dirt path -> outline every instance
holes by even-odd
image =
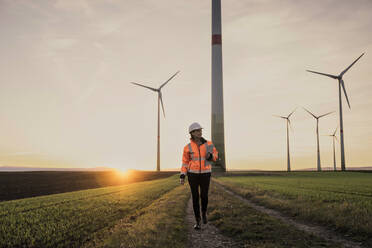
[[[223,186],[215,181],[214,181],[216,185],[228,193],[234,196],[244,202],[248,205],[256,210],[264,213],[281,220],[283,222],[296,227],[298,229],[314,235],[322,238],[326,240],[331,241],[338,243],[343,244],[344,247],[349,248],[362,248],[362,246],[355,242],[344,239],[341,235],[336,233],[321,226],[312,225],[303,223],[301,223],[281,214],[281,213],[275,210],[271,209],[258,205],[247,199],[242,197],[235,193],[227,189]]]
[[[239,247],[239,245],[231,239],[227,237],[222,235],[216,227],[209,223],[205,225],[203,223],[201,226],[201,230],[194,230],[193,225],[194,227],[195,221],[192,204],[192,199],[190,198],[187,208],[186,222],[188,227],[188,247],[193,248],[216,248],[235,247]]]

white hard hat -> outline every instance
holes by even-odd
[[[192,123],[189,127],[189,133],[190,133],[195,130],[202,129],[203,129],[199,123],[196,122]]]

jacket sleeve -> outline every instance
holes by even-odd
[[[185,178],[186,173],[187,174],[189,162],[190,162],[190,154],[188,150],[188,148],[189,147],[185,146],[183,152],[182,161],[181,172],[180,176],[181,178]]]
[[[215,146],[214,145],[213,143],[213,160],[215,163],[218,159],[218,152]]]

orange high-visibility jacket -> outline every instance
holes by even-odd
[[[191,138],[189,144],[184,147],[182,160],[181,175],[187,174],[187,172],[196,173],[210,173],[212,170],[212,162],[217,161],[218,157],[218,152],[213,143],[202,138],[202,143],[199,147]],[[213,161],[206,160],[207,153],[211,153],[213,155],[212,158]]]

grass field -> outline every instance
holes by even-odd
[[[244,203],[235,197],[223,191],[212,182],[210,192],[209,215],[210,221],[220,229],[224,235],[234,238],[239,243],[239,247],[266,248],[307,247],[323,247],[336,248],[342,246],[308,234],[263,213],[257,211]]]
[[[187,227],[185,221],[186,207],[190,194],[189,185],[179,186],[178,174],[167,178],[116,186],[114,186],[0,202],[0,247],[171,247],[184,248],[187,243]],[[307,223],[314,223],[331,228],[353,240],[362,242],[365,247],[372,247],[372,173],[342,172],[326,172],[258,173],[229,173],[219,176],[211,183],[209,207],[209,220],[225,234],[240,242],[242,247],[340,247],[338,245],[305,233],[276,219],[252,209],[242,201],[228,194],[215,185],[221,184],[240,195],[257,203],[277,210]],[[140,180],[138,175],[131,180]]]
[[[5,201],[37,196],[61,193],[87,189],[111,186],[121,185],[136,182],[151,180],[168,177],[178,172],[163,172],[141,171],[131,171],[129,176],[125,176],[115,171],[87,172],[52,171],[42,171],[40,172],[0,172],[0,201]]]
[[[155,201],[174,189],[178,184],[178,179],[176,175],[165,179],[136,183],[126,185],[87,190],[9,201],[0,202],[0,247],[80,247],[86,242],[94,238],[95,234],[114,227],[120,220],[130,216],[135,216],[140,210],[149,206]]]
[[[294,172],[292,173],[278,173],[261,175],[260,173],[250,174],[243,174],[235,173],[218,178],[217,181],[242,196],[262,205],[277,209],[286,214],[305,221],[315,223],[329,227],[356,241],[361,242],[368,247],[372,247],[372,173],[342,172],[326,172],[321,173],[313,172]]]
[[[99,247],[112,248],[120,247],[133,248],[144,247],[153,248],[162,248],[166,247],[179,248],[183,248],[187,246],[187,227],[185,224],[186,204],[190,197],[190,193],[187,186],[178,186],[153,202],[151,205],[138,211],[134,214],[122,220],[111,229],[96,233],[95,238],[90,242],[88,242],[82,247],[87,248],[95,248]]]

